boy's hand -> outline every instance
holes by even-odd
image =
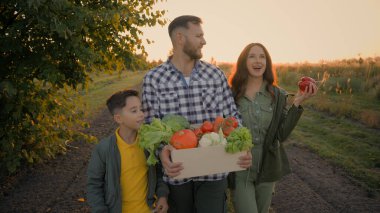
[[[166,197],[161,197],[157,200],[156,207],[153,212],[158,213],[166,213],[169,207],[168,206]]]
[[[240,157],[239,158],[238,164],[241,168],[245,168],[245,169],[249,168],[252,164],[252,156],[251,151],[247,151],[246,155],[244,155]]]
[[[170,153],[172,149],[173,151],[173,147],[169,145],[165,145],[160,154],[160,159],[164,169],[166,175],[167,175],[170,177],[175,177],[179,175],[181,170],[183,169],[182,164],[183,163],[173,163],[170,159]]]

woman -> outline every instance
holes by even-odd
[[[230,178],[233,184],[232,199],[236,212],[258,212],[262,213],[267,212],[270,206],[275,183],[283,176],[290,172],[289,164],[282,143],[289,135],[297,123],[303,111],[301,103],[317,93],[317,87],[313,82],[304,92],[298,91],[291,106],[287,106],[287,95],[285,91],[276,86],[274,69],[273,71],[271,58],[266,48],[261,43],[253,43],[246,46],[239,56],[236,66],[235,72],[231,77],[230,81],[235,100],[242,117],[243,125],[250,129],[252,135],[254,146],[252,150],[252,167],[248,170],[236,172]]]

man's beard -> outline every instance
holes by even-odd
[[[191,59],[196,60],[201,59],[202,57],[202,53],[197,54],[197,49],[191,47],[191,46],[187,40],[184,46],[184,50],[183,48],[184,53],[186,53]]]

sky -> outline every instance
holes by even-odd
[[[324,60],[331,60],[358,57],[373,57],[380,56],[380,0],[169,0],[155,4],[155,9],[167,10],[165,16],[169,22],[164,26],[156,26],[152,28],[144,28],[144,38],[155,40],[153,44],[145,45],[149,60],[166,60],[172,46],[167,31],[168,23],[176,17],[182,15],[194,15],[202,18],[203,22],[202,26],[207,44],[203,48],[203,59],[209,62],[212,56],[218,62],[235,62],[243,48],[250,43],[257,42],[262,43],[268,50],[274,63],[317,62]]]

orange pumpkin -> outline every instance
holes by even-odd
[[[193,131],[189,129],[184,129],[174,133],[171,138],[170,143],[174,148],[179,149],[184,149],[193,148],[197,147],[198,143],[197,137]]]

